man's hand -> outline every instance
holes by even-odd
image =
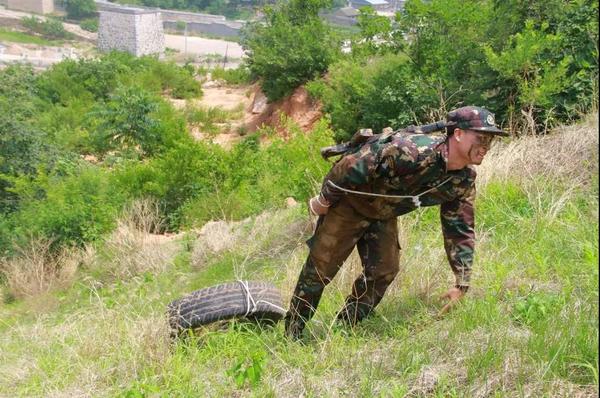
[[[443,300],[449,300],[439,312],[437,317],[439,317],[445,314],[451,310],[459,301],[465,294],[466,291],[464,291],[456,287],[453,287],[446,292],[441,298]]]
[[[309,205],[309,211],[314,215],[319,216],[327,214],[329,208],[329,204],[322,196],[318,195],[309,200],[308,207]]]

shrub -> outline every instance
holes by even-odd
[[[98,26],[99,22],[98,18],[89,18],[81,21],[80,26],[83,29],[90,32],[97,32],[98,30]]]
[[[211,70],[211,78],[214,80],[222,80],[229,84],[234,85],[241,85],[248,84],[252,83],[252,79],[251,74],[249,70],[244,64],[235,69],[225,69],[220,67],[216,67]]]
[[[328,67],[340,53],[339,44],[332,33],[330,28],[321,21],[318,16],[318,10],[329,5],[328,0],[294,0],[288,3],[280,3],[277,7],[265,9],[266,23],[256,23],[248,25],[243,34],[242,45],[248,51],[247,64],[253,76],[262,79],[262,89],[271,102],[281,98],[290,93],[298,86],[325,73]]]
[[[65,6],[67,13],[68,18],[76,19],[80,19],[94,16],[97,10],[96,4],[94,0],[65,0]]]
[[[185,202],[180,210],[182,224],[189,226],[201,224],[211,219],[240,219],[261,212],[266,208],[283,206],[285,198],[292,197],[302,201],[313,194],[314,188],[329,166],[319,155],[319,147],[331,144],[331,132],[323,120],[308,136],[295,127],[291,128],[291,137],[287,141],[277,137],[266,148],[259,145],[259,136],[267,131],[262,131],[246,137],[229,152],[223,152],[224,163],[219,164],[223,171],[222,179],[216,181],[208,190],[200,192]]]
[[[173,146],[175,141],[187,139],[187,133],[184,128],[182,119],[178,118],[173,109],[160,98],[137,86],[123,87],[117,89],[107,102],[98,104],[88,115],[88,124],[91,135],[91,140],[96,152],[104,154],[109,151],[116,151],[127,156],[134,154],[144,157],[151,156],[164,151]]]
[[[339,61],[331,66],[327,79],[312,82],[307,85],[310,93],[323,101],[325,111],[329,114],[337,142],[348,140],[354,132],[360,128],[373,128],[376,132],[385,127],[401,128],[425,119],[428,110],[435,106],[437,99],[430,83],[416,74],[411,64],[405,55],[390,54],[372,58],[367,64],[350,59]]]
[[[178,228],[181,220],[180,207],[192,198],[201,196],[205,197],[226,179],[225,151],[216,145],[200,142],[176,142],[174,146],[159,156],[146,163],[125,164],[116,170],[114,178],[116,185],[122,188],[131,197],[147,197],[156,199],[167,222],[167,227],[171,230]]]
[[[96,167],[90,166],[81,166],[72,174],[62,177],[56,174],[48,174],[41,172],[33,179],[23,177],[17,181],[13,189],[21,199],[21,209],[6,219],[11,232],[11,237],[3,237],[0,244],[5,249],[13,244],[24,245],[33,236],[51,239],[53,249],[66,245],[82,245],[86,242],[96,240],[114,228],[116,216],[124,198],[109,182],[107,173]]]
[[[73,37],[73,35],[65,30],[63,24],[59,20],[51,18],[47,18],[43,21],[38,18],[34,16],[29,17],[23,17],[21,21],[24,27],[35,33],[39,34],[50,39],[68,39]]]

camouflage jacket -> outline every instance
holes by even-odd
[[[460,170],[446,171],[448,149],[446,136],[402,133],[376,135],[361,146],[344,155],[332,168],[325,178],[322,188],[322,195],[333,205],[344,197],[360,213],[367,218],[386,219],[411,212],[419,206],[410,198],[394,198],[372,197],[342,191],[333,186],[329,181],[342,188],[377,194],[410,196],[419,195],[420,206],[441,205],[441,222],[445,248],[450,265],[456,277],[456,285],[468,286],[474,254],[474,208],[476,171],[470,165]]]

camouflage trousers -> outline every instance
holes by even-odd
[[[338,319],[354,324],[369,315],[382,298],[386,290],[399,271],[399,251],[397,221],[395,217],[387,220],[379,220],[369,219],[356,212],[352,206],[343,199],[334,207],[330,208],[327,214],[319,218],[314,235],[308,242],[310,251],[299,277],[286,319],[286,332],[297,337],[301,334],[305,324],[314,314],[326,285],[330,283],[356,245],[364,271],[356,280],[343,308],[339,314]]]

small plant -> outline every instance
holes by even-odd
[[[249,69],[243,65],[235,69],[225,69],[220,67],[216,67],[211,70],[211,76],[213,80],[222,80],[229,84],[235,85],[239,85],[248,84],[252,82],[252,78]]]
[[[256,353],[249,357],[245,357],[237,361],[227,372],[228,375],[234,379],[238,388],[242,388],[248,382],[253,388],[259,383],[261,378],[265,361],[264,354],[262,353]]]
[[[526,325],[532,325],[539,321],[544,319],[551,315],[559,307],[561,300],[559,296],[547,293],[532,293],[518,300],[513,309],[513,318],[519,323]]]
[[[48,18],[42,20],[34,16],[29,17],[23,17],[21,21],[24,27],[35,33],[50,39],[68,39],[72,38],[72,34],[71,34],[64,29],[62,22],[56,19]]]
[[[97,32],[98,30],[98,22],[99,24],[98,18],[87,18],[89,19],[82,20],[80,24],[80,27],[85,30],[91,32]]]

